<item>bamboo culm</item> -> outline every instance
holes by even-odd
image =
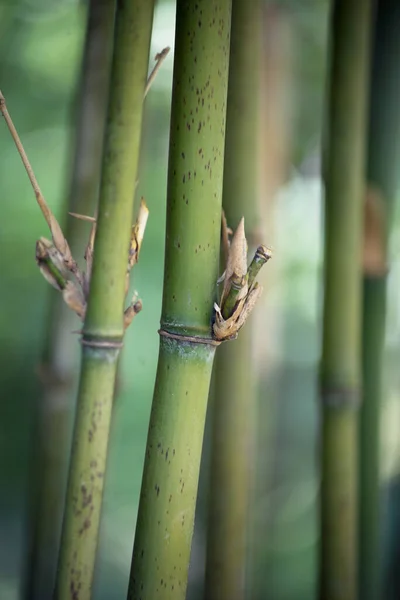
[[[148,63],[154,4],[151,0],[128,0],[117,3],[109,101],[93,267],[87,311],[82,334],[82,361],[70,467],[55,594],[57,600],[65,600],[75,596],[83,600],[90,600],[100,518],[117,360],[124,333],[123,310],[134,195],[140,143],[143,102]]]
[[[218,351],[215,363],[215,379],[210,408],[212,439],[207,538],[206,571],[204,598],[208,600],[239,600],[245,597],[246,584],[245,569],[248,545],[249,501],[251,482],[251,458],[255,404],[256,400],[252,350],[253,340],[251,320],[234,343],[225,344]],[[235,230],[243,215],[250,243],[250,253],[252,256],[256,243],[259,180],[258,164],[259,102],[260,61],[262,32],[261,3],[257,0],[250,3],[246,0],[233,0],[227,114],[227,122],[223,195],[223,205],[228,225]],[[249,286],[255,277],[260,267],[255,258],[249,270]]]
[[[396,0],[378,0],[374,25],[374,41],[370,88],[370,104],[367,173],[367,183],[370,190],[374,189],[377,198],[382,204],[383,223],[374,225],[382,227],[381,238],[383,263],[380,270],[373,272],[364,272],[363,297],[363,401],[360,412],[359,447],[359,549],[359,597],[365,600],[378,600],[391,596],[388,590],[383,591],[382,571],[383,555],[382,540],[380,532],[381,515],[380,440],[380,411],[382,396],[382,373],[386,312],[387,250],[389,231],[398,181],[398,163],[400,132],[400,120],[398,116],[398,108],[400,100],[400,85],[398,65],[400,54],[400,39],[398,34],[400,8]],[[387,580],[392,582],[398,578],[398,566],[396,558],[395,565]],[[400,593],[398,588],[393,597],[397,597]],[[392,550],[394,557],[399,553]]]
[[[366,125],[366,98],[369,64],[369,34],[371,19],[371,2],[365,2],[361,5],[340,0],[335,0],[331,25],[331,56],[327,122],[327,143],[325,159],[325,255],[323,335],[321,369],[322,428],[321,435],[321,489],[320,508],[321,530],[319,582],[319,600],[357,600],[357,431],[361,376],[361,257],[363,226],[363,203]]]
[[[181,600],[185,599],[208,392],[216,345],[212,338],[211,326],[218,274],[224,148],[230,29],[230,0],[178,0],[168,180],[166,248],[160,346],[157,374],[149,428],[128,595],[131,600]]]
[[[69,333],[74,327],[74,318],[70,310],[52,288],[50,300],[49,323],[43,359],[42,375],[44,392],[38,408],[38,425],[39,449],[34,470],[35,482],[38,492],[32,507],[32,536],[28,557],[25,598],[31,600],[41,600],[50,596],[53,590],[63,509],[69,437],[70,433],[71,396],[73,392],[69,383],[73,380],[75,339]],[[84,213],[93,212],[99,185],[105,119],[106,115],[115,5],[108,0],[91,0],[89,4],[86,37],[80,83],[78,90],[77,127],[73,142],[74,154],[68,205],[64,209]],[[69,218],[67,222],[66,235],[74,254],[78,254],[78,248],[86,231],[79,220]]]

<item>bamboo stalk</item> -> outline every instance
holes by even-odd
[[[211,336],[211,325],[218,273],[227,84],[228,74],[231,0],[178,0],[167,202],[166,252],[159,360],[150,422],[128,594],[128,598],[138,600],[181,600],[185,599],[207,400],[216,345]]]
[[[38,493],[32,508],[32,538],[29,548],[25,597],[34,600],[50,597],[53,589],[62,517],[70,426],[71,406],[70,402],[72,375],[74,364],[72,347],[76,340],[68,334],[73,328],[73,315],[59,296],[52,289],[50,301],[50,316],[43,358],[40,373],[43,385],[43,396],[40,400],[37,430],[39,449],[34,469],[35,477],[34,484]],[[115,3],[107,0],[91,0],[89,7],[78,104],[78,115],[74,148],[74,156],[68,204],[70,209],[86,213],[92,211],[99,185],[106,107],[108,96],[109,66],[113,33]],[[83,236],[82,225],[75,219],[67,219],[66,236],[75,255]]]
[[[381,201],[384,218],[384,223],[374,220],[372,229],[366,232],[366,250],[370,251],[373,241],[368,232],[378,232],[378,246],[381,256],[379,260],[374,262],[375,268],[371,269],[369,264],[364,265],[363,310],[363,402],[360,413],[360,425],[359,448],[360,452],[359,543],[360,548],[359,565],[359,597],[365,600],[378,600],[383,597],[382,578],[382,552],[380,536],[381,510],[379,461],[380,451],[379,429],[382,392],[382,366],[386,308],[386,261],[388,236],[393,204],[398,182],[398,157],[400,134],[400,120],[398,116],[398,108],[400,100],[400,86],[398,64],[400,53],[400,39],[398,33],[400,8],[396,0],[378,0],[375,22],[374,46],[370,92],[370,103],[367,176],[371,198],[371,188],[375,189],[375,200]]]
[[[66,502],[55,594],[55,598],[61,600],[76,596],[83,600],[90,599],[98,535],[117,360],[123,337],[123,310],[134,195],[140,142],[143,98],[145,88],[153,14],[153,2],[146,0],[132,0],[117,4],[113,57],[111,73],[111,88],[107,122],[93,267],[87,313],[83,329],[82,344],[82,363]]]
[[[325,284],[322,357],[321,364],[322,437],[321,444],[321,504],[320,508],[321,532],[319,582],[319,596],[321,600],[355,600],[357,596],[357,441],[358,407],[360,399],[361,325],[361,259],[363,216],[364,161],[366,121],[366,103],[369,60],[369,33],[371,17],[371,3],[366,1],[361,4],[335,0],[331,25],[331,55],[327,126],[327,146],[325,158]]]
[[[238,600],[244,598],[246,586],[245,569],[248,542],[249,498],[251,479],[251,454],[254,431],[255,392],[253,360],[253,331],[250,323],[234,344],[225,344],[218,351],[215,366],[215,381],[211,410],[212,436],[207,537],[206,571],[204,597],[208,600]],[[261,2],[255,0],[250,4],[245,0],[233,0],[231,37],[223,198],[223,206],[229,227],[235,228],[244,214],[252,251],[257,246],[259,171],[258,151],[259,119],[259,84],[262,29]],[[255,276],[261,262],[256,257],[249,269],[249,278]]]

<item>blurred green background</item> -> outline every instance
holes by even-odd
[[[268,198],[268,225],[274,249],[274,267],[266,274],[264,311],[267,315],[265,380],[262,386],[259,421],[266,440],[260,457],[253,513],[254,523],[264,525],[263,556],[256,565],[255,576],[262,579],[263,598],[275,600],[305,600],[313,597],[318,537],[316,524],[318,427],[317,378],[320,332],[321,216],[321,185],[319,173],[319,141],[321,130],[326,55],[328,3],[324,0],[279,1],[269,4],[290,33],[288,68],[291,89],[284,112],[289,132],[287,169],[272,198]],[[0,395],[0,599],[11,600],[19,598],[26,551],[31,483],[35,412],[40,403],[42,389],[37,374],[44,350],[51,297],[57,294],[43,279],[34,261],[35,241],[49,233],[4,122],[0,132],[0,189],[1,203],[0,238]],[[151,211],[139,265],[134,272],[134,286],[145,306],[127,335],[123,356],[120,387],[115,406],[94,598],[125,599],[129,571],[142,468],[158,350],[158,329],[161,306],[170,100],[173,58],[172,51],[164,64],[146,102],[138,196],[144,195]],[[0,1],[0,85],[46,199],[57,216],[65,223],[65,200],[68,196],[79,79],[85,30],[87,5],[76,0]],[[387,488],[399,470],[399,433],[400,415],[398,370],[400,331],[399,285],[400,281],[400,231],[397,217],[391,243],[384,407],[382,412],[383,482]],[[204,555],[204,490],[202,486],[192,556],[188,599],[200,598]],[[165,0],[157,4],[151,55],[174,43],[174,3]],[[73,346],[75,374],[71,390],[70,428],[72,424],[74,397],[80,350],[77,335]]]

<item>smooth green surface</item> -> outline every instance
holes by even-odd
[[[251,484],[251,457],[254,405],[255,400],[253,375],[251,365],[251,324],[247,324],[235,342],[228,342],[219,349],[215,365],[215,395],[212,401],[212,451],[207,536],[206,578],[204,596],[205,600],[223,600],[244,598],[246,586],[245,575],[245,567],[248,545],[249,505],[249,488]]]
[[[90,599],[91,593],[99,528],[99,521],[111,418],[111,410],[119,350],[111,347],[93,348],[84,345],[94,339],[103,343],[121,341],[123,336],[123,309],[128,253],[140,142],[144,90],[146,82],[154,4],[147,0],[132,0],[117,4],[114,51],[111,73],[111,88],[106,133],[93,268],[87,314],[83,329],[83,351],[72,452],[55,593],[56,600],[70,599],[73,590],[81,600]]]
[[[177,13],[167,203],[166,250],[161,328],[171,333],[211,339],[211,320],[216,292],[221,222],[222,187],[231,10],[231,0],[177,0]],[[207,401],[215,346],[162,337],[146,451],[146,455],[132,561],[128,598],[136,600],[181,600],[185,599]],[[177,491],[182,495],[171,512],[169,505]],[[175,456],[170,459],[170,452],[175,449]],[[169,447],[168,460],[164,456]]]
[[[382,573],[383,559],[381,530],[383,513],[381,499],[380,454],[380,426],[383,395],[382,384],[383,353],[385,332],[387,296],[386,290],[387,280],[385,275],[373,277],[365,276],[363,291],[363,385],[364,395],[360,415],[359,445],[360,449],[359,506],[359,575],[360,597],[364,600],[380,600],[383,592],[383,580]],[[400,38],[398,34],[400,7],[396,0],[379,0],[377,4],[374,35],[374,44],[370,90],[370,102],[367,182],[377,187],[382,195],[383,209],[386,213],[384,240],[385,245],[392,225],[393,206],[399,179],[400,119],[398,113],[400,98],[400,73],[398,68],[400,53]]]
[[[140,503],[139,520],[135,540],[134,556],[128,598],[171,599],[185,598],[194,518],[206,407],[215,347],[205,344],[195,345],[162,338],[151,416]]]
[[[107,446],[111,416],[114,384],[114,377],[118,354],[118,350],[83,348],[82,369],[78,397],[77,413],[75,419],[75,431],[72,448],[71,461],[59,561],[55,598],[60,599],[80,598],[90,599],[95,559],[107,455]]]
[[[382,558],[380,533],[381,525],[380,496],[380,418],[382,383],[382,359],[385,329],[386,285],[386,277],[380,278],[364,278],[363,293],[363,402],[360,413],[359,466],[359,579],[360,598],[364,600],[380,600],[382,592],[381,581]]]
[[[366,98],[369,64],[370,1],[361,4],[335,0],[333,8],[331,31],[330,78],[328,90],[327,140],[325,170],[325,247],[324,308],[321,371],[322,429],[321,451],[320,548],[319,600],[357,600],[357,409],[354,404],[360,394],[361,372],[361,253],[363,229],[364,176],[366,126]]]
[[[168,185],[168,200],[164,289],[163,296],[163,323],[167,329],[208,335],[218,272],[221,214],[220,210],[223,173],[227,74],[229,55],[230,15],[230,0],[180,0],[177,4],[177,16]]]
[[[112,65],[111,88],[108,112],[99,204],[98,227],[96,236],[91,291],[84,328],[84,333],[92,336],[121,337],[123,333],[123,306],[125,291],[126,258],[129,245],[138,160],[139,156],[143,106],[143,97],[147,75],[154,0],[127,0],[117,4],[114,51]]]
[[[245,567],[248,547],[249,505],[251,481],[251,453],[254,435],[255,387],[252,353],[252,324],[250,320],[240,332],[237,340],[223,344],[218,352],[215,364],[215,383],[211,414],[212,432],[211,464],[207,535],[206,578],[204,594],[205,600],[239,600],[244,598],[246,586]],[[245,219],[245,227],[251,253],[254,249],[257,225],[259,177],[258,168],[259,100],[260,62],[262,28],[261,3],[257,1],[233,0],[227,115],[223,204],[228,224],[234,231],[243,215]]]

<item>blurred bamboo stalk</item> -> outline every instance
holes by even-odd
[[[383,561],[380,530],[382,522],[380,483],[380,438],[379,434],[382,393],[382,371],[386,308],[387,253],[388,237],[396,191],[399,182],[398,165],[400,146],[400,120],[398,112],[400,101],[400,72],[398,67],[400,55],[400,7],[396,0],[378,0],[375,18],[373,56],[371,75],[367,176],[367,207],[365,229],[363,307],[363,402],[360,413],[359,450],[360,454],[359,535],[359,597],[365,600],[378,600],[384,596],[389,597],[383,592],[382,569]],[[392,574],[396,579],[398,568],[397,562]]]
[[[258,400],[255,418],[255,462],[251,506],[251,536],[249,562],[251,573],[251,589],[250,598],[270,597],[271,583],[268,556],[273,545],[274,523],[279,507],[273,500],[274,496],[270,493],[273,486],[277,452],[279,412],[283,408],[277,405],[277,388],[276,375],[282,352],[283,324],[282,320],[283,266],[278,250],[277,260],[271,261],[269,268],[261,273],[260,280],[265,289],[260,305],[255,314],[253,361],[259,381]],[[274,248],[277,199],[278,192],[289,176],[292,147],[291,115],[294,95],[293,81],[294,31],[290,12],[280,1],[263,4],[263,29],[262,60],[260,64],[260,109],[259,192],[257,196],[259,201],[260,227],[264,239]]]
[[[166,254],[159,358],[147,444],[129,587],[128,598],[136,600],[181,600],[185,599],[207,402],[216,343],[212,336],[211,324],[218,272],[220,230],[231,9],[231,0],[177,0],[177,8],[167,205]]]
[[[75,322],[73,315],[57,293],[51,291],[48,326],[42,364],[39,372],[43,385],[43,395],[38,406],[37,443],[39,447],[34,468],[33,488],[37,491],[35,500],[32,505],[32,539],[28,540],[29,548],[24,597],[33,600],[42,600],[51,596],[53,590],[61,526],[72,410],[71,401],[71,389],[75,364],[73,348],[77,339],[70,334]],[[91,0],[89,4],[86,31],[86,36],[77,102],[77,123],[72,146],[74,147],[70,187],[64,212],[75,211],[90,214],[94,210],[99,184],[108,91],[109,71],[113,37],[115,3],[108,0]],[[80,220],[65,218],[66,224],[65,231],[73,252],[77,254],[85,234]]]
[[[90,600],[99,527],[117,361],[124,334],[123,314],[134,195],[140,145],[142,114],[152,27],[154,3],[150,0],[128,0],[117,4],[115,23],[114,48],[111,71],[110,92],[103,161],[94,259],[87,313],[83,329],[82,346],[82,363],[70,467],[55,594],[57,600],[78,597],[82,600]]]
[[[334,0],[331,24],[330,77],[328,92],[327,139],[324,170],[325,180],[325,248],[324,307],[321,373],[322,428],[321,435],[321,493],[320,520],[321,534],[319,580],[319,600],[357,600],[357,433],[361,378],[361,320],[362,298],[361,293],[364,171],[365,161],[366,118],[369,60],[369,37],[371,21],[371,2],[355,3],[344,0]]]
[[[208,600],[238,600],[244,598],[246,585],[245,571],[248,546],[249,502],[251,479],[251,453],[254,436],[254,418],[256,386],[254,368],[254,339],[251,322],[239,335],[238,341],[223,345],[218,351],[215,364],[215,383],[211,397],[211,417],[212,437],[208,513],[206,571],[204,597]],[[233,0],[229,74],[223,191],[223,205],[228,225],[235,230],[244,215],[251,255],[259,242],[259,152],[260,114],[259,107],[260,67],[262,44],[262,14],[260,1]]]

